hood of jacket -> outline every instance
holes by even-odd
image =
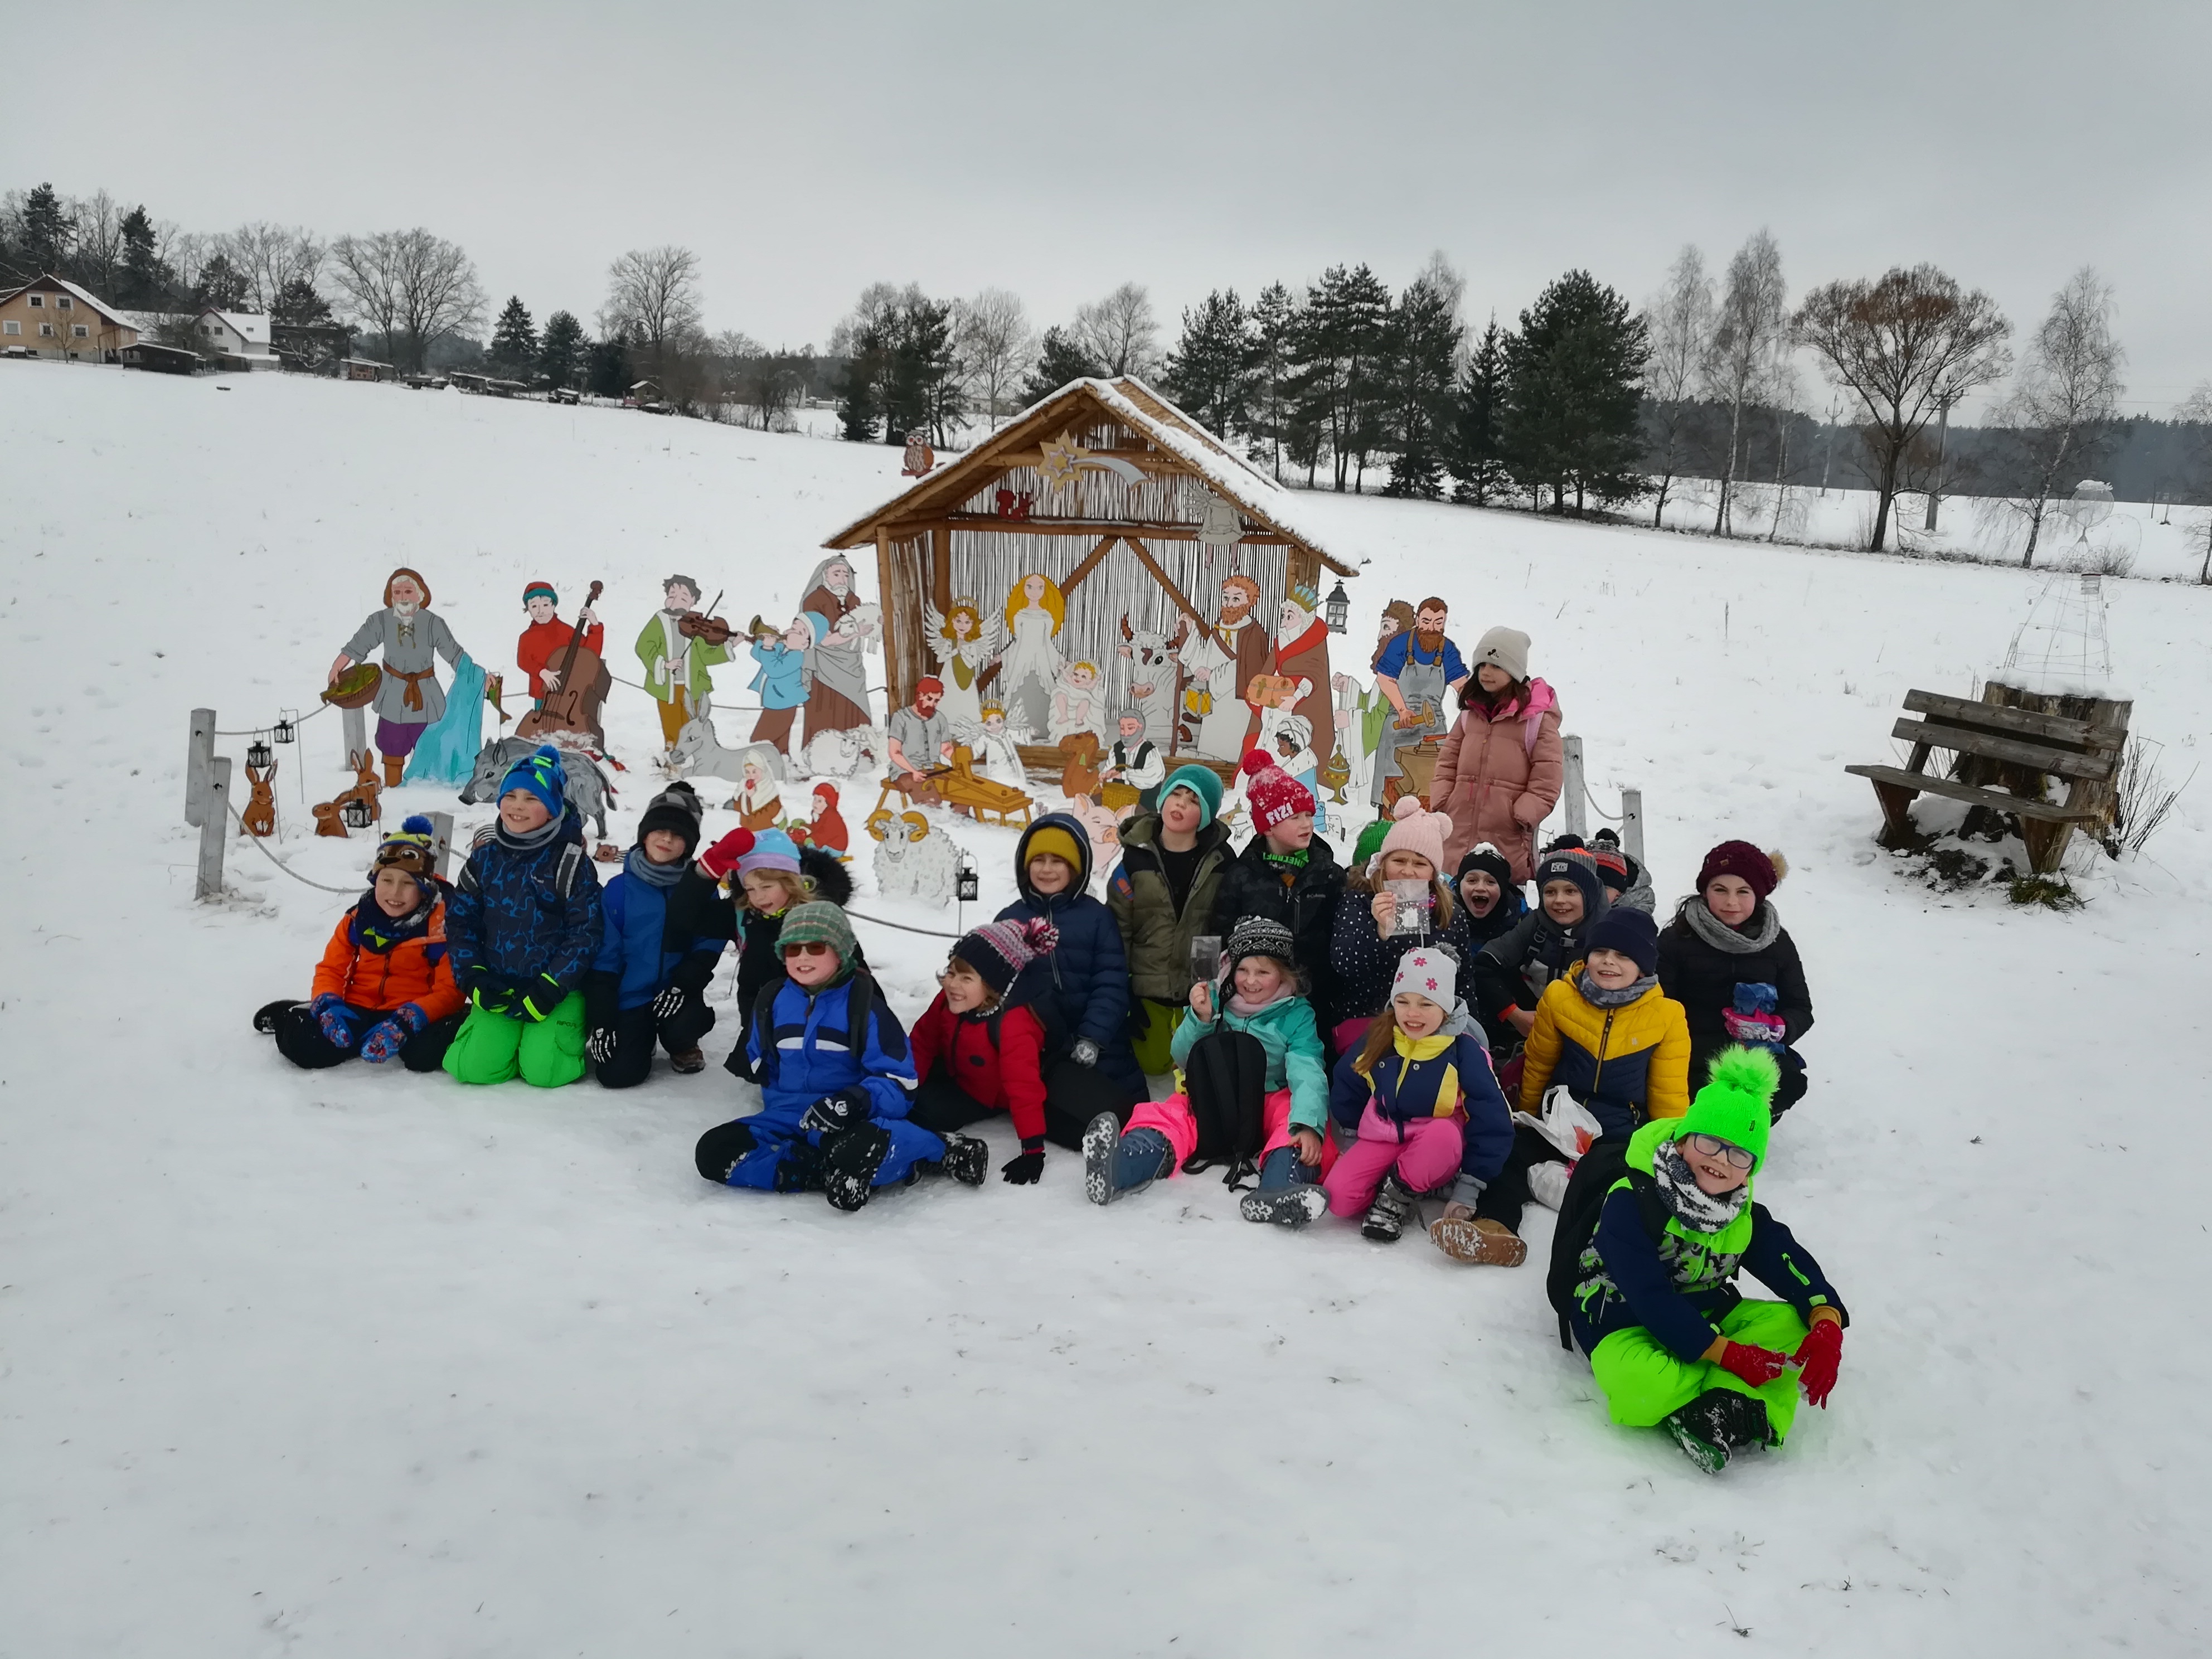
[[[1038,817],[1023,831],[1016,853],[1016,885],[1023,901],[1041,912],[1050,913],[1087,894],[1096,858],[1088,830],[1082,821],[1066,812],[1051,812]],[[1062,892],[1047,896],[1036,891],[1030,884],[1027,867],[1030,859],[1030,849],[1033,837],[1049,826],[1073,836],[1082,858],[1074,879]]]

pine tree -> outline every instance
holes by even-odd
[[[1104,377],[1105,368],[1090,356],[1070,331],[1057,325],[1048,328],[1040,344],[1039,361],[1022,386],[1021,393],[1024,404],[1033,404],[1056,392],[1073,379]]]
[[[1235,289],[1211,292],[1199,307],[1182,312],[1182,336],[1164,364],[1164,380],[1170,396],[1208,429],[1225,436],[1252,430],[1251,407],[1260,348],[1252,324]]]
[[[1505,335],[1496,324],[1494,314],[1468,357],[1455,391],[1450,471],[1455,482],[1454,500],[1481,507],[1508,487],[1510,480],[1504,462],[1500,426],[1506,375]]]
[[[953,306],[950,301],[931,301],[916,293],[908,295],[890,319],[881,397],[886,442],[899,443],[915,432],[925,433],[932,442],[941,446],[951,441],[964,409],[954,346]]]
[[[550,315],[540,338],[537,369],[538,375],[556,389],[575,386],[584,368],[585,335],[578,319],[567,310],[557,310]]]
[[[1294,352],[1298,326],[1296,302],[1285,284],[1279,282],[1269,284],[1258,296],[1249,314],[1255,355],[1251,399],[1253,435],[1267,443],[1274,476],[1279,483],[1291,426],[1291,386],[1294,370]]]
[[[1330,267],[1307,295],[1297,344],[1298,372],[1294,381],[1294,400],[1302,413],[1325,434],[1334,462],[1335,490],[1342,493],[1349,477],[1356,494],[1363,491],[1365,463],[1385,429],[1386,380],[1382,371],[1391,304],[1389,289],[1364,264],[1348,271],[1341,265]]]
[[[588,390],[595,396],[617,399],[628,395],[631,380],[628,337],[618,331],[606,338],[592,342],[586,353],[586,373]]]
[[[1455,422],[1454,368],[1463,330],[1457,315],[1458,279],[1441,264],[1408,285],[1391,314],[1385,361],[1389,422],[1389,440],[1397,450],[1385,494],[1433,500],[1439,497]]]
[[[245,304],[249,287],[244,274],[236,270],[226,255],[218,252],[204,266],[191,295],[193,308],[211,308],[220,311],[239,311]]]
[[[1648,349],[1645,323],[1617,292],[1575,270],[1549,285],[1505,343],[1508,386],[1502,424],[1504,446],[1513,476],[1525,486],[1551,488],[1553,512],[1565,513],[1566,491],[1572,488],[1578,514],[1594,500],[1601,507],[1627,499],[1644,487],[1639,471],[1638,385]]]
[[[120,228],[124,248],[117,303],[128,307],[161,308],[167,304],[174,276],[158,254],[155,234],[143,204],[133,208],[124,218]]]
[[[271,322],[305,326],[329,326],[335,321],[330,306],[307,277],[296,275],[288,278],[271,303]]]
[[[532,316],[518,295],[511,296],[497,319],[488,355],[490,366],[496,374],[507,378],[529,374],[539,355],[539,344]]]
[[[31,276],[60,271],[73,234],[70,219],[51,183],[43,183],[29,191],[21,215],[23,257]]]

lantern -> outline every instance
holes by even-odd
[[[1340,579],[1324,602],[1324,611],[1328,631],[1333,634],[1346,633],[1348,616],[1348,597]]]
[[[342,818],[346,825],[354,829],[367,829],[373,822],[372,808],[365,799],[356,797],[345,802],[342,809]]]
[[[288,710],[286,715],[276,722],[270,734],[274,743],[288,745],[295,740],[294,722]]]
[[[247,767],[257,769],[267,769],[273,763],[273,753],[267,741],[261,735],[256,735],[249,744],[246,750],[246,760]]]
[[[956,896],[961,902],[975,902],[979,896],[979,878],[975,866],[963,856],[957,872],[956,881]]]

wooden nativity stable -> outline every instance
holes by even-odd
[[[1237,574],[1258,583],[1253,622],[1272,640],[1286,593],[1295,593],[1317,615],[1331,582],[1358,573],[1295,526],[1296,498],[1137,379],[1076,380],[1014,418],[1007,426],[823,544],[833,550],[875,550],[883,605],[887,687],[893,708],[910,703],[917,680],[937,671],[926,635],[930,620],[972,605],[982,616],[1010,619],[1026,577],[1039,574],[1053,583],[1060,614],[1054,643],[1066,660],[1097,665],[1109,739],[1113,713],[1126,708],[1146,635],[1158,646],[1212,629],[1221,609],[1224,580]],[[1196,690],[1172,660],[1174,716],[1163,728],[1170,753],[1208,759],[1228,773],[1236,757],[1218,751],[1200,757],[1185,695]],[[1025,765],[1057,769],[1065,755],[1040,732],[1019,750]],[[1324,719],[1315,720],[1314,743],[1324,756],[1334,739]],[[994,663],[979,678],[987,701],[1002,665]],[[1320,713],[1328,710],[1326,668],[1319,678]]]

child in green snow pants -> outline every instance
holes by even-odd
[[[1152,1076],[1170,1073],[1176,1069],[1171,1053],[1172,1040],[1185,1010],[1180,1006],[1172,1007],[1149,999],[1140,999],[1138,1004],[1146,1021],[1142,1030],[1132,1043],[1141,1071]]]
[[[1600,1341],[1590,1359],[1594,1376],[1607,1397],[1612,1420],[1625,1426],[1651,1427],[1712,1389],[1725,1389],[1762,1399],[1777,1445],[1787,1434],[1799,1401],[1799,1375],[1792,1370],[1756,1389],[1718,1364],[1703,1360],[1685,1362],[1652,1337],[1647,1329],[1638,1327],[1614,1332]],[[1808,1334],[1805,1322],[1787,1304],[1747,1299],[1739,1303],[1718,1321],[1721,1333],[1734,1341],[1793,1354]]]
[[[579,1081],[585,1074],[585,1000],[580,992],[571,992],[543,1022],[471,1008],[446,1053],[442,1068],[459,1083],[476,1085],[500,1084],[520,1076],[525,1082],[538,1087],[558,1087]]]

